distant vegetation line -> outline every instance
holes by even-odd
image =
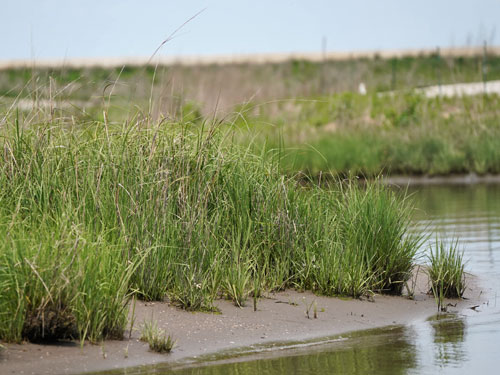
[[[26,97],[54,97],[59,100],[68,99],[86,101],[94,104],[97,99],[110,93],[105,91],[119,79],[112,92],[115,98],[132,105],[148,100],[151,95],[151,84],[154,76],[153,97],[158,101],[159,111],[171,113],[180,105],[191,102],[199,106],[206,115],[216,110],[229,111],[236,106],[249,101],[258,102],[296,98],[311,98],[345,92],[358,92],[361,82],[369,93],[396,90],[408,90],[418,87],[450,83],[475,82],[500,79],[500,54],[448,56],[435,52],[421,56],[408,56],[389,58],[373,57],[338,60],[311,61],[303,59],[294,59],[273,63],[255,64],[247,63],[229,64],[185,65],[135,66],[126,65],[113,68],[32,67],[32,66],[0,70],[0,95],[6,98],[13,98],[19,95]]]
[[[485,95],[444,98],[429,98],[413,93],[402,93],[384,96],[346,93],[327,97],[319,100],[280,104],[282,110],[274,108],[267,113],[263,112],[252,121],[250,115],[243,119],[245,123],[253,123],[259,134],[260,143],[265,143],[268,149],[282,149],[282,162],[284,169],[291,173],[301,171],[311,176],[326,172],[347,176],[352,174],[368,177],[383,175],[445,175],[475,173],[480,175],[500,173],[500,97],[496,95]],[[241,116],[236,122],[240,127],[244,126]],[[269,123],[277,124],[270,128]]]
[[[250,63],[255,64],[280,63],[292,60],[303,60],[313,62],[320,62],[325,60],[345,60],[377,58],[387,59],[409,57],[421,57],[436,54],[436,48],[423,48],[421,49],[395,49],[373,50],[343,51],[263,53],[198,55],[158,56],[152,60],[148,57],[94,57],[38,59],[8,59],[0,60],[0,69],[22,68],[35,66],[43,68],[114,68],[124,66],[145,66],[149,61],[153,65],[177,65],[194,66],[218,64],[233,64]],[[484,51],[484,46],[463,46],[461,47],[448,47],[440,48],[441,55],[445,57],[468,57],[481,56]],[[488,53],[492,55],[500,55],[500,46],[487,46]]]
[[[251,143],[253,148],[282,151],[282,166],[290,175],[299,172],[312,176],[326,172],[342,176],[356,174],[371,176],[383,174],[444,175],[461,173],[500,174],[498,97],[494,94],[465,97],[426,98],[413,89],[420,87],[466,82],[486,82],[500,79],[500,56],[486,49],[485,54],[448,55],[443,51],[420,55],[390,58],[377,57],[318,61],[298,60],[261,64],[211,64],[199,66],[125,66],[117,68],[35,68],[7,69],[0,73],[0,108],[32,113],[52,111],[52,116],[72,118],[74,122],[104,121],[103,108],[108,120],[116,122],[135,121],[137,116],[151,115],[155,121],[178,121],[199,126],[215,117],[239,130],[233,138],[242,144]],[[364,87],[359,94],[361,82]]]

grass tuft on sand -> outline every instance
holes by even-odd
[[[142,332],[140,340],[148,343],[150,350],[160,353],[168,353],[172,350],[175,345],[175,340],[169,335],[159,328],[156,321],[145,321],[143,325]]]
[[[453,243],[448,246],[441,242],[436,241],[436,247],[432,249],[428,257],[430,264],[428,271],[431,284],[431,290],[435,298],[442,300],[442,298],[462,298],[466,288],[463,253],[458,250],[457,242]]]

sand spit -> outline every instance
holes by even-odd
[[[425,293],[428,289],[427,281],[420,281],[416,287],[414,299],[377,295],[372,299],[355,300],[323,297],[307,292],[287,291],[269,295],[259,300],[258,311],[254,312],[251,300],[245,308],[237,308],[230,301],[220,300],[217,304],[220,310],[220,314],[183,311],[167,303],[137,303],[136,308],[135,324],[130,340],[128,331],[124,341],[107,341],[99,345],[85,344],[82,349],[77,342],[71,342],[48,345],[26,344],[5,344],[6,348],[0,352],[0,369],[2,374],[73,374],[163,363],[175,366],[196,361],[198,357],[251,346],[280,342],[284,345],[290,342],[310,340],[355,331],[393,325],[403,325],[423,320],[437,313],[434,298]],[[159,326],[175,337],[176,345],[170,354],[157,354],[149,351],[147,344],[139,340],[141,323],[152,318],[158,321]],[[486,294],[476,285],[468,289],[466,300],[456,301],[449,308],[449,312],[470,311],[471,307],[481,304],[480,297]],[[313,308],[310,312],[310,319],[306,315],[306,310],[315,301],[317,308],[317,320],[313,316]]]
[[[0,61],[0,69],[27,67],[37,67],[60,68],[64,67],[83,68],[96,67],[111,68],[125,66],[142,66],[146,64],[175,65],[182,65],[189,66],[219,64],[237,64],[250,63],[254,64],[279,63],[294,59],[316,62],[327,60],[343,60],[378,57],[383,58],[427,56],[436,53],[436,49],[398,49],[396,50],[378,50],[331,52],[305,52],[271,53],[212,55],[158,56],[150,61],[150,57],[121,57],[46,59],[17,59]],[[483,47],[457,47],[440,49],[441,57],[478,56],[483,55]],[[500,46],[492,46],[487,49],[489,55],[500,55]]]

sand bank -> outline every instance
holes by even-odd
[[[338,61],[363,58],[393,58],[427,56],[436,53],[436,49],[400,49],[347,51],[305,52],[258,53],[246,54],[199,55],[163,56],[156,56],[153,60],[149,56],[137,57],[91,57],[55,59],[22,59],[0,60],[0,70],[5,69],[26,67],[53,68],[90,68],[94,67],[111,68],[125,66],[142,66],[148,64],[195,66],[218,64],[255,64],[280,63],[294,59],[315,62],[330,60]],[[441,57],[476,56],[482,56],[484,47],[452,47],[439,49]],[[500,55],[500,46],[488,46],[488,55]]]
[[[72,374],[162,363],[168,363],[175,367],[198,361],[199,357],[224,351],[264,344],[279,343],[285,345],[290,342],[310,340],[333,335],[391,325],[404,325],[423,320],[438,312],[433,297],[427,294],[427,281],[420,280],[415,289],[415,296],[413,300],[403,297],[375,295],[372,299],[345,299],[317,296],[309,292],[286,291],[268,295],[258,301],[258,310],[254,312],[251,300],[245,308],[237,308],[229,301],[221,300],[217,302],[220,314],[183,311],[167,303],[138,303],[136,307],[135,325],[130,338],[127,331],[124,341],[107,341],[99,345],[85,344],[82,349],[77,341],[49,345],[27,344],[5,344],[6,348],[0,352],[0,368],[2,375],[13,374]],[[147,344],[139,340],[141,322],[152,317],[159,322],[159,326],[175,337],[176,345],[170,354],[159,354],[149,351]],[[467,299],[453,302],[453,306],[449,306],[449,312],[470,311],[468,308],[485,302],[480,298],[486,294],[478,285],[468,288]],[[308,319],[305,311],[314,301],[317,306],[317,319],[313,319],[313,308]]]

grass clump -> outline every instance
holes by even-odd
[[[439,307],[442,304],[443,298],[462,298],[466,287],[463,256],[463,253],[459,252],[457,248],[457,243],[453,243],[448,247],[441,242],[436,241],[436,246],[434,250],[431,250],[429,257],[430,265],[428,272],[431,284],[431,290],[436,299]]]
[[[93,341],[122,337],[126,325],[128,305],[133,294],[145,300],[169,300],[188,310],[214,310],[215,299],[226,296],[242,307],[253,288],[256,299],[261,292],[296,287],[327,295],[360,296],[374,290],[398,294],[409,277],[419,239],[408,234],[411,206],[377,182],[362,186],[354,182],[330,181],[329,186],[303,185],[295,178],[282,175],[278,160],[226,141],[227,134],[214,125],[141,120],[127,122],[93,121],[74,124],[65,118],[26,117],[6,114],[0,137],[0,289],[0,339],[12,341],[74,338]]]
[[[374,291],[396,294],[400,294],[404,284],[410,277],[414,259],[421,240],[419,236],[407,235],[411,208],[406,201],[399,199],[395,194],[379,184],[369,184],[362,189],[355,181],[327,188],[328,194],[324,195],[320,187],[311,197],[311,215],[307,224],[309,241],[299,259],[294,259],[299,277],[293,278],[296,285],[302,289],[311,289],[325,295],[338,295],[359,296]],[[314,234],[321,232],[320,240],[313,240]],[[331,199],[335,195],[339,199]]]
[[[145,321],[144,323],[140,340],[148,343],[150,350],[160,353],[169,353],[173,348],[175,344],[175,340],[169,335],[159,328],[156,321]]]
[[[246,303],[246,300],[250,292],[249,286],[251,278],[251,269],[247,265],[239,263],[235,263],[229,267],[227,276],[225,274],[223,288],[224,288],[229,298],[233,300],[234,304],[239,307],[244,307]]]

